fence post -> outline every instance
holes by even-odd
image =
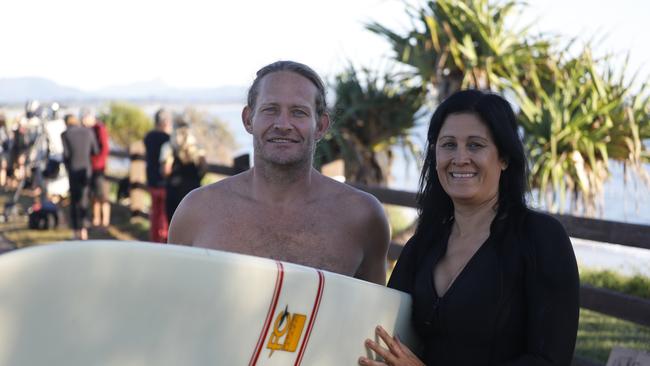
[[[247,170],[250,168],[250,158],[249,154],[245,154],[234,158],[233,170],[234,174],[237,174]]]
[[[139,216],[145,212],[146,198],[147,194],[146,185],[146,171],[145,148],[143,141],[136,141],[129,146],[130,167],[129,168],[129,187],[130,209],[132,217]]]

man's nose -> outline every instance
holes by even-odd
[[[293,127],[288,112],[283,112],[279,114],[278,113],[277,117],[274,122],[274,128],[280,130],[291,130]]]

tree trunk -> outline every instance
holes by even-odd
[[[365,185],[386,187],[391,179],[391,170],[393,159],[393,155],[391,150],[374,151],[369,147],[365,146],[355,139],[355,141],[348,140],[348,154],[344,155],[345,168],[344,169],[345,178],[347,182],[359,183]]]

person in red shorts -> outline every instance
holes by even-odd
[[[110,223],[110,215],[111,207],[108,198],[108,187],[105,175],[106,164],[110,150],[109,145],[109,138],[107,130],[104,124],[100,121],[96,119],[94,111],[88,108],[83,108],[80,113],[80,118],[83,125],[93,131],[99,147],[99,152],[91,157],[92,174],[90,185],[90,192],[92,204],[92,226],[99,226],[108,227]]]
[[[150,224],[150,240],[154,242],[166,243],[167,239],[168,223],[165,204],[166,198],[166,194],[165,179],[162,174],[161,169],[160,158],[161,148],[170,138],[173,117],[171,113],[164,109],[159,109],[155,115],[155,127],[144,138],[146,165],[147,184],[151,197]]]

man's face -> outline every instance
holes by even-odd
[[[245,106],[242,116],[246,130],[253,135],[255,156],[262,161],[278,165],[292,165],[311,164],[315,144],[324,134],[329,124],[329,119],[327,114],[317,117],[315,104],[317,92],[316,86],[306,78],[296,73],[287,71],[279,71],[264,76],[259,85],[259,90],[254,111]]]
[[[91,127],[95,125],[96,121],[95,117],[94,116],[89,114],[90,115],[87,115],[83,116],[82,120],[82,124],[87,127]]]

